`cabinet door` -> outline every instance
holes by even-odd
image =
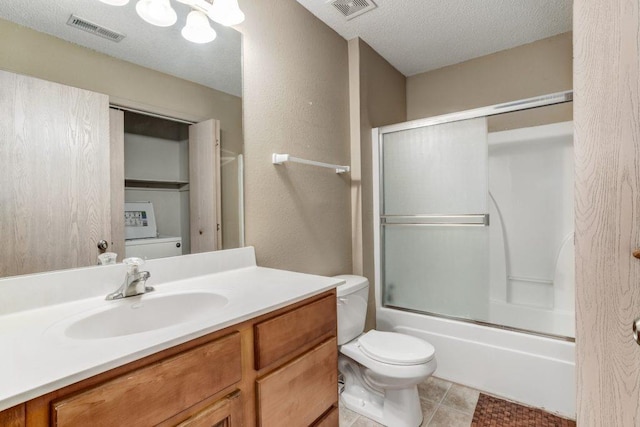
[[[118,377],[107,382],[68,397],[64,397],[52,403],[52,413],[53,425],[60,427],[83,426],[142,426],[155,425],[232,386],[241,380],[241,363],[240,334],[236,332],[224,337]]]
[[[333,338],[326,341],[305,354],[262,378],[257,380],[258,418],[259,427],[304,426],[310,425],[330,409],[333,405],[337,405],[337,340]]]
[[[238,391],[230,395],[213,404],[192,416],[178,425],[178,427],[243,427],[242,418],[243,420],[241,393]]]
[[[25,427],[25,404],[19,405],[0,412],[0,426],[5,427]]]
[[[101,239],[111,242],[109,120],[108,96],[101,94],[0,70],[0,180],[0,277],[62,269],[96,264],[98,252],[97,244]]]

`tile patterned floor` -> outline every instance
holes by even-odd
[[[466,427],[470,426],[479,396],[479,391],[433,377],[431,377],[418,387],[424,416],[422,427]],[[380,427],[381,425],[340,406],[340,427]]]

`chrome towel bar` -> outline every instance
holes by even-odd
[[[303,159],[291,156],[288,154],[281,154],[273,153],[272,158],[272,163],[276,165],[280,165],[286,162],[292,162],[327,168],[334,169],[337,174],[346,173],[350,171],[350,167],[346,166],[338,165],[315,161]]]

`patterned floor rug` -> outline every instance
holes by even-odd
[[[523,427],[576,427],[575,421],[564,419],[538,409],[530,408],[487,395],[481,393],[473,416],[472,427],[502,427],[506,426]]]

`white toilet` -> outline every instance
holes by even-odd
[[[422,339],[394,332],[384,332],[372,330],[363,334],[367,307],[369,282],[365,277],[349,275],[335,276],[345,280],[345,284],[337,288],[338,340],[340,354],[338,364],[340,373],[344,376],[344,389],[341,394],[342,403],[349,409],[386,426],[395,427],[417,427],[421,424],[423,416],[418,395],[417,385],[432,375],[436,368],[435,350],[433,346]]]

